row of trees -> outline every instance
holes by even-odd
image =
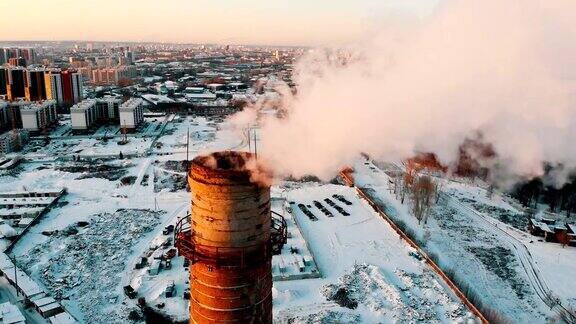
[[[548,206],[551,212],[565,212],[569,218],[576,210],[576,177],[574,176],[570,177],[566,183],[559,187],[549,183],[542,178],[548,177],[545,174],[544,177],[536,178],[524,183],[518,185],[512,190],[511,195],[519,200],[522,205],[532,208],[538,208],[538,205],[544,205]],[[552,170],[547,170],[548,174]]]

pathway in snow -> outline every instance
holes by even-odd
[[[138,174],[134,183],[131,188],[129,196],[134,196],[137,191],[141,188],[141,183],[144,176],[147,172],[151,162],[151,158],[145,158],[142,163]]]
[[[513,249],[513,251],[519,261],[527,276],[528,280],[539,298],[557,314],[565,318],[570,318],[573,322],[576,320],[564,306],[558,301],[551,297],[556,295],[549,287],[546,282],[542,277],[538,268],[525,244],[519,239],[507,231],[511,227],[494,218],[482,214],[477,211],[445,193],[443,194],[450,202],[454,206],[459,210],[477,220],[481,223],[485,224],[484,228],[494,234],[501,238],[501,240],[508,243]]]

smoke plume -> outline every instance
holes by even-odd
[[[351,163],[363,152],[382,160],[401,160],[412,156],[417,152],[434,152],[443,163],[449,164],[457,159],[459,146],[465,138],[481,133],[485,141],[492,144],[497,157],[492,166],[503,179],[514,179],[542,175],[544,162],[563,166],[563,170],[572,170],[576,165],[576,21],[576,0],[446,0],[438,7],[434,14],[409,29],[388,28],[348,49],[311,51],[300,60],[295,68],[295,81],[298,86],[298,94],[294,96],[284,86],[280,86],[277,101],[267,98],[265,106],[259,103],[232,119],[245,122],[256,117],[254,111],[273,104],[287,110],[286,118],[264,117],[261,122],[259,154],[278,174],[300,176],[311,174],[327,179],[335,175],[342,167]],[[564,178],[570,172],[560,172]]]

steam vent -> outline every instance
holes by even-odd
[[[190,308],[190,323],[272,323],[272,284],[271,263],[272,255],[279,252],[286,239],[286,224],[281,217],[272,218],[270,208],[270,189],[268,185],[257,184],[250,181],[251,173],[246,167],[247,162],[253,158],[253,154],[242,152],[218,152],[210,155],[197,157],[192,162],[188,175],[188,181],[192,194],[192,202],[191,215],[178,221],[175,240],[180,254],[190,260],[190,289],[191,293]]]

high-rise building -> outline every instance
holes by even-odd
[[[2,65],[6,63],[7,63],[7,59],[5,51],[3,48],[0,48],[0,65]]]
[[[125,64],[128,65],[133,65],[134,63],[134,53],[130,51],[126,51],[125,53],[124,51]]]
[[[9,101],[15,100],[19,98],[25,98],[25,79],[26,69],[19,67],[8,68],[7,97]]]
[[[98,121],[98,117],[96,103],[96,99],[88,99],[76,104],[70,108],[70,112],[72,127],[72,131],[83,131],[87,130],[93,126]]]
[[[11,58],[16,58],[21,56],[20,54],[20,50],[17,48],[4,48],[2,49],[5,54],[6,63]]]
[[[81,101],[83,92],[82,79],[82,75],[75,70],[66,70],[61,72],[63,100],[64,104],[68,104],[71,105],[80,101]]]
[[[70,112],[71,116],[72,128],[75,132],[81,132],[85,131],[99,123],[104,123],[114,121],[118,122],[119,118],[119,108],[121,104],[121,98],[108,96],[100,99],[87,99],[80,102],[71,107]]]
[[[113,85],[118,84],[119,81],[125,79],[131,79],[137,76],[137,71],[135,66],[119,66],[119,67],[99,69],[95,70],[92,70],[92,83],[100,85]]]
[[[99,115],[103,121],[108,122],[114,121],[118,122],[120,117],[119,116],[119,109],[122,103],[121,98],[109,96],[105,96],[105,97],[98,100],[96,104]]]
[[[20,56],[23,57],[28,64],[32,64],[36,63],[36,53],[34,48],[23,48],[21,49],[20,50]]]
[[[22,121],[22,128],[31,131],[42,131],[46,129],[52,125],[57,121],[56,102],[53,100],[46,100],[39,103],[33,103],[25,105],[20,108],[20,113]]]
[[[63,103],[63,93],[61,73],[60,70],[53,69],[46,72],[45,77],[46,95],[47,99],[52,99],[56,101],[59,106]]]
[[[120,106],[119,110],[120,118],[120,123],[122,127],[129,129],[135,129],[143,120],[143,100],[139,98],[131,98]]]
[[[44,69],[29,69],[26,74],[26,79],[25,96],[27,100],[32,101],[37,101],[46,100],[47,98],[45,80],[45,73]]]
[[[5,96],[3,95],[7,95],[8,75],[8,68],[0,66],[0,95]]]
[[[29,136],[29,132],[25,130],[12,130],[1,135],[0,136],[0,154],[7,154],[12,152],[19,151],[22,147],[24,145],[28,142]]]
[[[0,130],[5,130],[11,128],[11,125],[8,114],[8,103],[4,101],[0,100]]]
[[[13,66],[15,66],[26,67],[27,65],[25,58],[21,57],[13,57],[8,59],[8,63]]]

